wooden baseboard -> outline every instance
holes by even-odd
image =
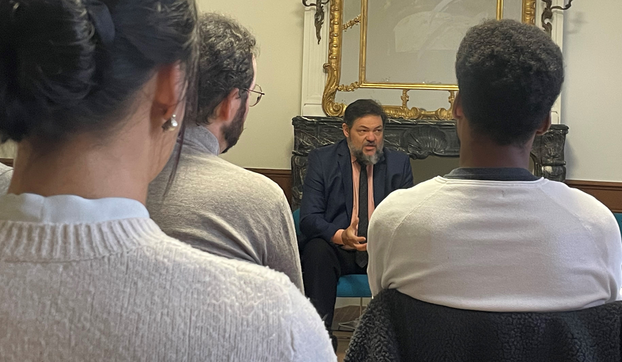
[[[566,180],[566,185],[579,189],[595,197],[615,213],[622,213],[622,182],[609,182],[593,181],[571,180]]]
[[[13,159],[5,158],[0,158],[0,163],[2,163],[8,166],[13,166]]]
[[[289,203],[291,206],[292,194],[292,175],[291,170],[270,169],[252,168],[248,168],[248,170],[261,174],[267,177],[279,185],[283,190]],[[13,166],[13,159],[5,158],[0,158],[0,162],[8,166]]]
[[[292,194],[292,174],[291,170],[272,169],[252,168],[246,168],[249,170],[263,175],[269,178],[280,186],[283,190],[286,196],[288,201],[291,206]]]
[[[568,180],[565,182],[570,186],[581,190],[595,197],[609,208],[616,213],[622,213],[622,182],[606,182],[594,181]],[[291,204],[291,193],[292,177],[291,170],[279,170],[271,169],[249,168],[250,170],[264,175],[276,182],[284,191]]]

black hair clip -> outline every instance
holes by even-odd
[[[108,6],[103,2],[96,0],[92,0],[87,3],[86,7],[96,32],[104,45],[110,45],[114,41],[115,35],[115,27]]]

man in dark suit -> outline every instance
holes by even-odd
[[[338,279],[345,274],[366,274],[367,261],[366,238],[369,219],[376,206],[393,190],[414,186],[409,157],[400,152],[384,148],[383,130],[387,117],[380,105],[373,100],[356,100],[347,107],[344,115],[343,132],[346,138],[335,144],[313,150],[308,157],[308,167],[303,189],[300,227],[305,239],[302,249],[302,266],[305,291],[324,321],[329,333],[333,317]],[[334,345],[337,339],[331,334]]]

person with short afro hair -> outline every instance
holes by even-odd
[[[578,310],[619,300],[622,277],[622,246],[619,228],[613,215],[605,206],[590,195],[561,183],[534,176],[529,170],[530,151],[536,135],[545,133],[551,124],[550,111],[560,92],[564,77],[562,53],[557,45],[539,28],[509,20],[486,22],[469,30],[459,48],[456,61],[456,72],[459,88],[453,110],[460,142],[460,167],[443,176],[426,181],[406,190],[395,191],[378,206],[370,222],[368,237],[369,266],[368,271],[371,290],[374,297],[383,289],[394,289],[413,298],[435,304],[462,309],[498,312],[545,312]]]
[[[527,142],[549,113],[560,92],[564,80],[563,59],[561,50],[546,34],[536,27],[525,25],[512,20],[488,21],[468,31],[458,50],[455,68],[461,97],[461,105],[473,131],[486,136],[500,145],[522,145]]]

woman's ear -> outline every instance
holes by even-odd
[[[154,117],[155,126],[161,127],[167,120],[171,119],[179,105],[184,83],[183,78],[183,74],[179,62],[161,67],[157,73],[155,83],[155,90],[153,100],[151,113]]]

